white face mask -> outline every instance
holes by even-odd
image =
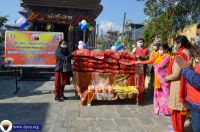
[[[143,42],[137,42],[137,46],[140,47],[142,47],[144,45]]]
[[[153,46],[152,48],[153,50],[157,50],[157,46]]]
[[[63,45],[62,43],[61,47],[63,48],[67,48],[67,45]]]
[[[158,51],[161,56],[164,52],[163,51],[163,50],[160,50]]]

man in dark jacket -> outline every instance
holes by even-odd
[[[70,73],[69,73],[71,69],[71,65],[69,57],[69,52],[67,48],[67,44],[66,42],[62,40],[59,44],[59,45],[56,51],[56,60],[55,77],[55,100],[58,101],[63,101],[63,100],[68,98],[64,96],[64,87],[65,85],[69,85],[70,83]]]

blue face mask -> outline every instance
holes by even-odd
[[[177,50],[176,44],[174,44],[173,49],[176,50]]]

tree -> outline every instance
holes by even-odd
[[[151,37],[156,35],[157,36],[164,40],[168,40],[171,36],[172,37],[176,36],[177,32],[177,31],[182,29],[187,25],[198,21],[198,15],[200,11],[200,0],[143,0],[145,3],[144,13],[150,18],[145,27],[145,29],[144,36]],[[150,31],[147,30],[152,30]]]
[[[167,13],[164,13],[158,17],[156,17],[152,19],[150,20],[152,21],[147,22],[144,29],[144,36],[145,40],[148,45],[151,44],[155,37],[157,37],[163,40],[164,41],[168,41],[168,39],[174,37],[174,35],[175,35],[177,31],[176,30],[172,28],[173,20],[174,22],[173,18],[169,17]]]
[[[1,29],[8,20],[7,17],[9,16],[0,16],[0,27]]]

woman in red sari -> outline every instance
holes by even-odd
[[[169,68],[169,76],[166,77],[166,82],[170,82],[170,93],[168,105],[170,111],[172,116],[171,116],[173,124],[174,131],[177,132],[183,132],[185,119],[186,114],[188,110],[188,108],[185,102],[186,92],[186,82],[181,74],[181,68],[173,59],[170,61]],[[178,36],[175,40],[176,44],[175,44],[178,49],[177,52],[174,53],[174,57],[178,56],[182,56],[185,60],[189,60],[191,56],[189,50],[191,47],[191,45],[186,36]]]

